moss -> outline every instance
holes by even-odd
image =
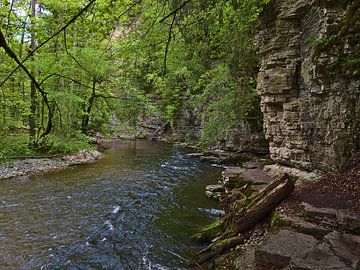
[[[211,246],[212,250],[217,250],[227,246],[232,243],[236,242],[240,242],[239,243],[244,240],[243,239],[241,236],[237,236],[229,238],[216,242]]]
[[[349,4],[346,12],[339,24],[335,26],[329,31],[327,36],[321,39],[316,39],[310,40],[310,46],[314,47],[315,51],[314,55],[314,59],[316,59],[320,56],[322,52],[332,53],[337,52],[338,58],[335,64],[328,68],[329,72],[331,69],[337,73],[341,72],[344,77],[353,78],[360,78],[360,47],[357,34],[360,30],[360,17],[359,12],[360,6],[359,2],[354,1],[353,3]]]
[[[235,210],[237,212],[244,212],[247,208],[248,206],[251,202],[252,201],[247,198],[245,198],[241,200],[237,202],[236,201]]]
[[[218,220],[204,227],[197,233],[192,236],[192,238],[200,242],[207,242],[220,235],[224,229],[224,224],[223,220]]]
[[[278,227],[281,223],[281,216],[277,211],[273,211],[271,214],[271,228],[273,228]]]

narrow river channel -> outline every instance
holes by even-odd
[[[208,184],[216,183],[222,171],[187,155],[183,150],[167,144],[138,141],[128,142],[112,142],[103,159],[93,164],[84,165],[47,173],[1,181],[0,186],[0,269],[127,269],[131,270],[142,269],[188,269],[187,261],[193,250],[200,247],[189,238],[196,230],[217,217],[213,210],[218,204],[204,197],[204,187]]]

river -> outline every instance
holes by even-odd
[[[142,141],[121,141],[109,143],[110,148],[105,152],[104,158],[92,164],[71,167],[67,169],[24,177],[20,177],[0,182],[0,269],[188,269],[187,263],[193,251],[202,247],[189,238],[198,229],[216,218],[216,203],[204,197],[204,186],[216,183],[222,171],[187,155],[184,150],[167,144]]]

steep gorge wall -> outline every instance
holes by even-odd
[[[342,46],[337,45],[325,50],[319,50],[319,41],[330,40],[331,34],[336,33],[346,18],[359,11],[359,1],[273,0],[266,8],[262,16],[261,28],[257,36],[256,41],[261,60],[261,66],[258,78],[257,90],[261,97],[261,108],[264,114],[264,126],[266,137],[269,141],[269,148],[272,159],[279,162],[306,169],[333,169],[339,166],[346,156],[359,147],[360,92],[359,85],[359,73],[353,70],[346,70],[342,64],[343,59],[354,54],[355,50],[359,50],[359,32],[356,31],[359,21],[350,27],[349,34]]]

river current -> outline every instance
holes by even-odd
[[[63,170],[16,178],[0,182],[0,269],[167,269],[188,269],[188,260],[197,248],[202,248],[190,236],[217,217],[216,203],[204,197],[204,186],[216,183],[222,171],[188,156],[183,150],[167,144],[143,141],[111,142],[103,158],[95,163],[73,167]]]

